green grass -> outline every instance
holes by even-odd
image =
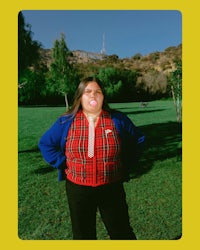
[[[132,103],[112,104],[111,106],[120,110],[127,114],[133,121],[145,134],[147,138],[146,147],[143,156],[140,161],[136,170],[134,178],[129,182],[125,184],[129,209],[131,224],[139,240],[154,239],[175,239],[181,236],[182,230],[182,196],[181,143],[181,125],[177,124],[175,112],[172,101],[155,101],[149,103],[148,107],[142,108],[139,103]],[[57,172],[51,167],[46,164],[37,148],[37,144],[40,137],[51,125],[59,115],[65,111],[63,107],[46,107],[44,108],[19,108],[18,114],[19,118],[18,151],[19,149],[18,164],[18,234],[21,239],[33,239],[37,240],[54,239],[72,239],[70,219],[65,190],[65,182],[57,182]],[[108,239],[107,233],[98,213],[97,218],[97,225],[98,239]]]

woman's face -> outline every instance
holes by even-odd
[[[93,81],[92,81],[88,83],[88,84],[85,88],[85,89],[81,98],[81,106],[82,104],[83,111],[89,114],[96,114],[102,110],[102,108],[104,97],[101,89],[97,83]]]

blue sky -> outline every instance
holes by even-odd
[[[103,34],[105,37],[105,44],[106,54],[110,55],[115,54],[121,58],[130,57],[138,53],[145,55],[158,51],[162,51],[171,46],[178,46],[182,41],[182,15],[179,11],[173,10],[118,10],[93,10],[89,11],[85,10],[56,10],[50,11],[37,10],[23,11],[22,12],[25,18],[26,23],[30,24],[33,35],[33,39],[41,42],[44,48],[52,48],[55,40],[60,38],[62,31],[65,35],[65,40],[67,45],[70,50],[84,50],[84,51],[100,53],[103,42]]]

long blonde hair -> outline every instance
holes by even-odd
[[[103,94],[104,98],[102,108],[104,110],[110,112],[111,110],[108,104],[105,99],[105,93],[102,82],[98,78],[94,77],[87,77],[80,82],[78,87],[75,93],[74,98],[74,99],[72,107],[63,115],[72,115],[70,116],[74,117],[78,111],[82,109],[81,100],[81,98],[85,90],[85,89],[89,82],[96,82],[100,88]]]

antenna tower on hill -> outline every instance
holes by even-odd
[[[105,42],[105,34],[103,34],[103,40],[101,52],[102,55],[106,55]]]

